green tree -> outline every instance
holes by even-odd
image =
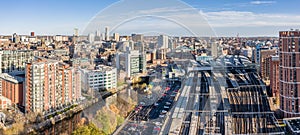
[[[117,126],[119,126],[124,122],[124,118],[122,116],[118,115],[117,116]]]
[[[109,134],[114,133],[112,132],[116,129],[117,125],[117,120],[114,113],[106,108],[105,107],[103,108],[97,112],[96,118],[98,122],[102,125],[102,129],[105,134]]]
[[[74,131],[73,131],[72,135],[107,135],[104,133],[92,123],[89,124],[85,126],[82,126],[80,127]]]

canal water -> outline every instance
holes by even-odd
[[[48,128],[43,131],[39,131],[41,132],[38,134],[51,135],[62,135],[60,134],[67,135],[71,135],[74,130],[76,130],[78,123],[80,123],[80,121],[82,117],[82,112],[80,112],[78,113],[73,115],[73,117],[66,119],[63,120],[55,124]]]
[[[100,101],[87,108],[82,111],[75,114],[70,118],[65,119],[41,131],[39,131],[39,134],[46,135],[62,135],[60,134],[67,135],[71,135],[73,131],[77,129],[78,122],[79,124],[82,118],[84,118],[89,121],[93,120],[94,116],[96,115],[98,110],[105,106],[105,100],[101,99]]]

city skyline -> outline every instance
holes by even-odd
[[[185,0],[183,2],[191,6],[203,16],[208,22],[217,36],[235,36],[238,34],[241,36],[274,36],[278,37],[277,31],[281,31],[292,28],[297,28],[297,24],[300,20],[296,6],[298,1],[292,1],[286,2],[281,0],[271,1],[228,1],[209,2]],[[3,15],[2,19],[7,21],[1,21],[1,35],[9,35],[15,33],[28,35],[32,31],[36,32],[37,35],[55,35],[59,34],[64,35],[72,35],[74,31],[74,28],[78,28],[80,32],[83,31],[88,24],[95,15],[118,0],[112,1],[107,1],[109,0],[82,2],[76,1],[71,3],[67,1],[47,1],[39,2],[28,0],[30,1],[6,2],[2,2],[5,6],[0,11],[11,11],[8,13]],[[121,35],[132,33],[130,26],[134,26],[138,23],[145,21],[146,20],[141,20],[137,21],[134,21],[125,26],[130,29],[125,29],[118,31]],[[177,10],[170,6],[170,9],[155,9],[156,12],[163,12],[162,10],[172,11]],[[148,22],[147,27],[151,27],[157,23],[161,23],[161,20],[157,21]],[[175,28],[171,27],[165,30],[169,33],[173,33]],[[99,26],[100,31],[104,32],[104,26]],[[142,27],[136,27],[136,29],[140,29]],[[121,1],[122,2],[126,2],[129,0]],[[119,12],[117,8],[115,12]],[[283,10],[287,8],[290,10]],[[140,33],[138,30],[136,33]],[[20,23],[21,21],[25,23]]]
[[[193,135],[218,134],[222,135],[241,134],[300,134],[300,18],[299,1],[267,0],[224,0],[212,1],[190,0],[111,0],[69,1],[65,0],[27,1],[3,1],[0,10],[2,14],[0,24],[0,134],[8,135],[15,134],[34,134],[111,135],[128,134],[157,135]]]

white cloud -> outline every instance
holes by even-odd
[[[202,12],[202,14],[206,17],[209,22],[210,25],[214,27],[251,27],[270,26],[298,26],[300,23],[300,15],[280,14],[262,14],[250,12],[234,11],[222,11],[218,12]]]
[[[227,8],[231,8],[230,9],[233,7],[253,7],[262,5],[266,5],[268,6],[272,4],[276,4],[278,2],[274,1],[263,1],[258,0],[254,1],[246,2],[230,3],[225,4],[223,5]],[[213,11],[212,9],[211,11]]]
[[[175,33],[179,36],[183,32],[188,33],[192,33],[196,35],[213,35],[217,32],[218,35],[228,35],[228,33],[244,33],[244,35],[272,35],[277,33],[278,29],[294,28],[300,25],[300,15],[284,14],[259,13],[240,11],[227,11],[230,9],[221,9],[221,11],[207,12],[200,11],[187,5],[168,4],[162,5],[157,3],[148,1],[149,7],[147,4],[142,6],[129,7],[124,4],[119,5],[116,7],[110,8],[102,12],[95,17],[86,28],[86,32],[93,32],[97,28],[105,26],[109,26],[114,31],[140,32],[140,33],[152,31],[156,31],[168,33]],[[234,6],[253,6],[276,3],[276,1],[261,1],[257,0],[257,1],[238,3]],[[211,26],[216,32],[209,27]],[[232,4],[230,7],[234,7]]]
[[[100,26],[109,26],[112,31],[125,30],[129,30],[128,31],[132,30],[147,31],[154,29],[156,31],[178,31],[179,28],[193,35],[214,35],[214,33],[209,25],[208,25],[206,20],[199,13],[197,9],[190,7],[186,5],[178,5],[176,6],[169,6],[150,8],[143,8],[133,9],[126,11],[122,12],[114,9],[125,9],[123,8],[113,8],[111,12],[103,12],[94,18],[88,25],[86,29],[85,28],[86,33],[95,31],[93,30]]]
[[[273,4],[277,2],[275,1],[251,1],[250,3],[254,5],[258,5],[267,4]]]
[[[177,12],[175,13],[182,12],[192,12],[196,10],[195,8],[189,7],[183,7],[177,6],[179,7],[167,7],[157,8],[145,10],[140,10],[136,13],[134,14],[162,14],[160,13],[165,14],[172,13]]]

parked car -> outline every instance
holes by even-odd
[[[164,118],[166,116],[164,115],[159,115],[160,118]]]
[[[164,106],[165,109],[169,109],[171,107],[167,106]]]
[[[160,111],[163,113],[167,113],[167,111],[165,110]]]
[[[170,102],[166,102],[166,105],[171,105],[171,103]]]

